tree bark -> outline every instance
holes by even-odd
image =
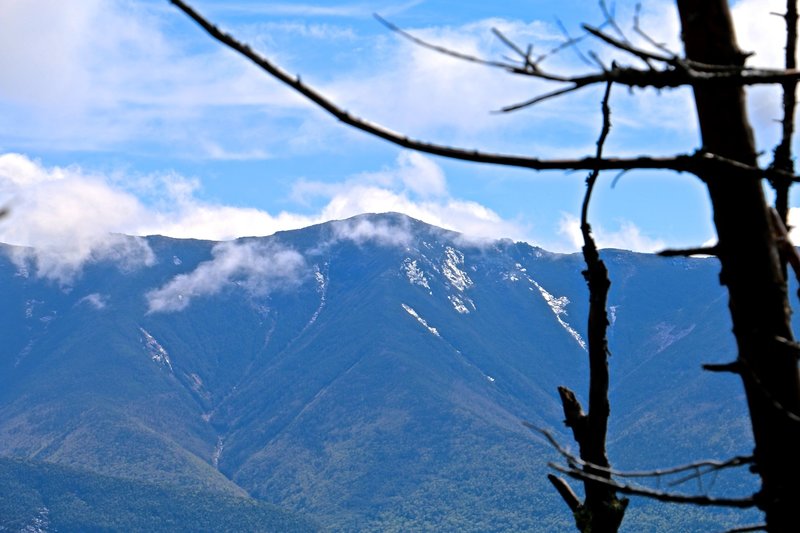
[[[762,487],[758,496],[759,506],[765,511],[768,532],[798,531],[800,498],[800,393],[797,352],[793,341],[786,287],[771,217],[761,182],[736,171],[724,175],[700,176],[707,183],[719,241],[718,254],[721,264],[720,281],[729,291],[729,304],[738,351],[738,366],[746,393],[755,444],[755,470],[761,477]],[[732,86],[694,86],[694,94],[704,150],[749,165],[756,165],[756,155],[752,132],[747,118],[743,88]],[[743,65],[746,57],[738,48],[727,0],[678,0],[686,58],[707,64],[726,65]]]

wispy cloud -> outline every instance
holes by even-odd
[[[398,14],[419,4],[423,0],[413,0],[404,2],[386,2],[382,4],[368,3],[344,3],[329,5],[299,2],[295,3],[282,2],[262,3],[252,3],[230,2],[213,6],[213,11],[219,13],[249,14],[309,17],[331,17],[362,18],[371,17],[374,12],[378,11],[388,14]]]
[[[238,287],[255,296],[264,296],[275,290],[284,289],[295,286],[309,271],[302,255],[294,250],[254,241],[228,242],[217,244],[212,250],[213,259],[202,263],[190,273],[178,275],[161,287],[146,294],[149,312],[170,312],[182,310],[189,306],[193,299],[215,295],[228,288]]]
[[[624,220],[619,222],[619,229],[613,230],[594,224],[592,225],[593,235],[599,248],[612,248],[645,252],[656,252],[666,248],[666,243],[662,240],[645,235],[633,222]],[[572,251],[580,249],[583,245],[583,239],[580,227],[580,220],[575,216],[568,214],[563,214],[559,227],[559,233],[568,239],[571,246],[564,250],[555,251]]]
[[[360,218],[333,222],[333,242],[347,240],[360,244],[367,242],[376,242],[381,245],[390,246],[405,246],[414,239],[406,218],[399,223],[395,223],[384,220],[374,221],[364,218]]]

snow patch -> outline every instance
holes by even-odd
[[[167,367],[171,373],[173,370],[169,356],[167,352],[157,341],[152,335],[143,328],[138,328],[142,334],[142,341],[146,349],[152,360],[163,367]]]
[[[47,533],[50,527],[49,510],[48,508],[43,506],[37,509],[37,514],[32,518],[30,523],[25,525],[24,527],[18,530],[21,533]],[[4,528],[0,526],[0,531],[4,530]]]
[[[219,435],[217,439],[217,443],[215,449],[212,455],[212,464],[214,468],[219,469],[219,461],[223,451],[224,447],[224,439]]]
[[[317,283],[317,291],[320,296],[320,304],[313,314],[309,321],[305,326],[304,330],[315,323],[319,315],[326,305],[326,299],[328,284],[328,282],[318,266],[315,265],[315,270],[314,277]],[[324,266],[327,268],[327,262]]]
[[[411,260],[410,258],[406,258],[403,262],[403,267],[409,282],[413,285],[418,285],[430,290],[429,282],[424,273],[417,265],[417,260]]]
[[[581,336],[569,323],[564,320],[564,317],[568,315],[566,307],[570,302],[566,296],[556,297],[549,292],[533,279],[526,275],[529,282],[538,289],[540,293],[554,314],[556,318],[561,325],[576,341],[580,345],[582,349],[586,350],[586,343]]]
[[[34,344],[34,340],[29,340],[25,347],[19,352],[15,360],[14,368],[18,367],[19,365],[30,353]]]
[[[613,326],[616,320],[617,316],[617,310],[619,306],[614,305],[616,306],[609,306],[608,310],[609,312],[609,326]]]
[[[469,306],[474,310],[476,310],[476,307],[474,303],[470,298],[464,297],[463,298],[457,295],[449,295],[448,299],[451,303],[456,311],[461,314],[469,314],[470,312]]]
[[[400,304],[406,312],[413,317],[432,334],[438,337],[441,337],[438,331],[435,327],[431,327],[424,318],[420,317],[418,313],[412,308],[404,303]]]
[[[459,267],[464,265],[464,257],[463,253],[449,246],[445,250],[445,258],[442,267],[442,273],[450,282],[453,287],[459,291],[462,292],[474,284],[467,274]]]
[[[652,342],[656,345],[655,353],[660,353],[667,349],[671,345],[687,336],[695,329],[696,325],[692,324],[683,329],[680,329],[674,325],[662,322],[662,323],[657,324],[651,338]]]
[[[25,318],[29,319],[33,317],[34,309],[36,305],[45,302],[34,299],[30,299],[25,302],[25,307],[24,311],[25,315]]]

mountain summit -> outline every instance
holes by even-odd
[[[547,463],[558,455],[520,422],[551,429],[567,444],[556,387],[562,383],[582,392],[586,387],[585,321],[587,302],[580,256],[553,254],[524,243],[475,241],[398,214],[361,216],[270,236],[220,243],[147,236],[134,249],[152,256],[135,266],[111,252],[87,264],[69,283],[57,282],[38,272],[34,252],[7,247],[0,258],[0,318],[0,456],[57,464],[99,475],[240,498],[252,497],[302,514],[331,530],[570,531],[572,519],[546,482]],[[730,349],[724,294],[716,280],[718,267],[711,259],[667,259],[621,251],[605,251],[613,283],[610,299],[612,366],[611,460],[622,468],[649,468],[747,452],[751,446],[745,413],[729,398],[742,396],[735,383],[699,372],[699,364]],[[667,530],[682,526],[696,531],[727,524],[727,515],[651,507],[638,515],[633,504],[629,523]]]

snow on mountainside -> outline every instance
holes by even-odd
[[[556,386],[568,385],[580,394],[586,385],[585,323],[587,299],[580,256],[555,254],[511,240],[473,242],[461,235],[396,214],[362,216],[265,237],[221,243],[151,237],[141,240],[155,260],[135,268],[106,259],[88,263],[69,284],[48,280],[30,256],[0,255],[0,317],[0,455],[62,463],[109,475],[257,498],[312,516],[330,530],[571,530],[574,526],[545,479],[552,450],[521,425],[522,420],[550,429],[568,443]],[[627,459],[626,469],[688,462],[700,456],[724,457],[749,451],[744,412],[729,400],[742,394],[733,384],[699,372],[701,354],[722,353],[730,346],[724,301],[713,260],[666,259],[620,251],[602,252],[611,272],[612,421],[610,455]],[[692,516],[668,517],[665,525],[703,532]],[[650,509],[645,515],[654,521],[661,511]],[[706,408],[725,397],[720,409]]]

